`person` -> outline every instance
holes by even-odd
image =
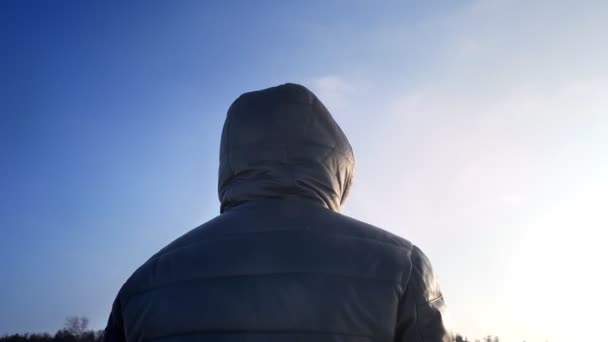
[[[451,338],[446,325],[444,301],[428,259],[419,248],[401,237],[338,213],[351,188],[355,162],[350,143],[321,101],[305,87],[297,84],[284,85],[243,94],[229,108],[221,137],[218,191],[221,204],[220,215],[185,234],[155,254],[132,275],[120,290],[114,303],[105,332],[105,341],[403,341],[448,342]]]

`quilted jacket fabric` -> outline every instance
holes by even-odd
[[[105,341],[203,341],[218,342],[247,341],[407,341],[448,342],[451,338],[445,323],[445,304],[429,261],[416,246],[404,239],[381,229],[340,214],[339,210],[349,191],[354,171],[354,156],[348,140],[328,111],[312,92],[300,85],[284,85],[241,95],[230,107],[222,132],[218,189],[221,206],[219,216],[187,233],[161,250],[137,270],[122,287],[114,303],[105,333]]]

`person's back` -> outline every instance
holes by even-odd
[[[220,155],[219,194],[222,214],[184,235],[159,252],[138,269],[123,286],[115,302],[105,333],[105,341],[440,341],[447,342],[451,338],[444,324],[443,300],[429,263],[423,253],[409,242],[383,230],[339,214],[339,209],[349,190],[354,170],[354,157],[347,139],[320,101],[304,87],[292,84],[241,95],[230,108],[223,131]]]

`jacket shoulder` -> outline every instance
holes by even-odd
[[[410,241],[402,237],[383,228],[367,223],[346,215],[338,213],[331,213],[332,219],[336,220],[336,224],[328,226],[333,232],[380,243],[409,252],[410,252],[416,247]]]
[[[165,255],[196,240],[203,239],[203,236],[208,227],[217,225],[218,221],[221,221],[222,215],[218,215],[213,219],[194,228],[179,237],[161,249],[135,270],[125,282],[119,291],[118,297],[121,299],[126,300],[134,293],[140,291],[141,284],[149,284],[154,282],[154,271],[157,261]]]

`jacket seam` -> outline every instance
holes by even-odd
[[[299,275],[313,275],[320,276],[344,278],[365,279],[371,281],[385,282],[394,284],[397,282],[393,279],[374,277],[369,277],[344,274],[337,274],[317,272],[276,272],[272,273],[249,274],[227,275],[223,275],[191,278],[187,279],[182,279],[169,282],[142,290],[124,294],[125,298],[123,300],[123,309],[127,309],[126,308],[132,298],[140,295],[176,285],[182,283],[188,283],[207,280],[213,280],[231,278],[265,277],[276,276]]]
[[[423,342],[424,340],[422,333],[420,330],[420,324],[418,323],[419,315],[418,305],[415,306],[416,322],[416,330],[419,336],[419,341]]]
[[[307,142],[308,145],[313,145],[322,148],[331,152],[329,155],[334,152],[346,158],[352,164],[356,163],[355,162],[354,157],[346,152],[343,151],[339,149],[339,146],[333,146],[325,144],[311,142]],[[243,147],[238,146],[236,147],[231,147],[231,151],[234,150],[240,150],[245,148]],[[266,146],[273,147],[274,149],[275,145],[271,144],[267,143],[269,144],[260,144],[258,145],[264,147]],[[281,145],[284,146],[286,145]],[[352,150],[351,153],[352,155]]]
[[[420,325],[418,321],[420,317],[419,316],[419,308],[420,304],[414,299],[414,308],[416,320],[415,321],[415,328],[417,333],[419,337],[419,342],[424,342],[424,338],[422,333],[420,329]],[[415,291],[418,292],[422,290],[423,289],[418,288],[417,284],[416,283],[412,283],[412,285],[419,291]],[[410,262],[412,266],[412,270],[415,267],[412,259],[410,259]],[[412,249],[412,256],[416,248],[418,247],[413,246],[416,247]],[[426,302],[425,304],[422,305],[426,305]],[[418,257],[420,257],[419,254]]]
[[[189,243],[170,250],[164,251],[166,252],[153,257],[147,262],[155,261],[164,255],[172,253],[178,250],[202,243],[217,241],[222,241],[232,239],[237,239],[239,235],[260,234],[270,234],[280,232],[284,233],[287,232],[309,232],[305,230],[297,230],[283,229],[281,230],[249,232],[245,232],[226,234],[217,234],[215,238],[208,238],[209,235],[213,235],[212,233],[204,234],[207,235]],[[401,246],[397,244],[384,241],[377,239],[360,237],[344,234],[318,234],[321,235],[335,237],[341,237],[351,239],[367,241],[398,249],[399,250],[405,250],[409,252],[412,250],[405,246]]]
[[[414,267],[410,267],[408,272],[402,272],[400,283],[403,291],[399,300],[398,301],[398,305],[396,317],[396,321],[395,327],[399,328],[398,327],[401,317],[399,316],[405,314],[401,310],[402,301],[407,302],[407,297],[410,285],[410,281],[413,268]],[[412,259],[412,253],[413,249],[410,249],[408,255],[408,263],[413,266]],[[404,278],[407,274],[407,280],[404,281]],[[416,316],[413,323],[416,324]],[[413,313],[417,316],[417,312]],[[396,333],[401,331],[396,330]]]
[[[443,299],[443,295],[440,295],[434,299],[431,300],[423,304],[420,305],[428,305],[433,303],[439,300]]]

